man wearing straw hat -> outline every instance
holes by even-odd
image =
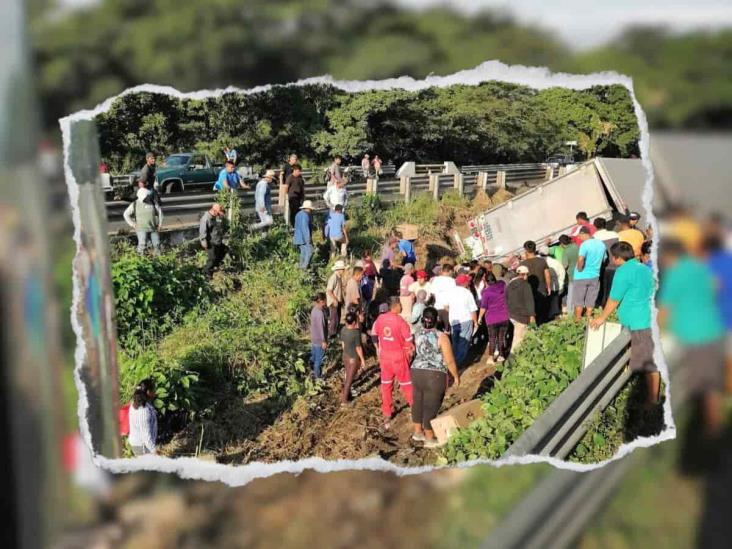
[[[273,221],[272,212],[271,189],[270,184],[274,178],[275,174],[274,170],[268,169],[256,185],[255,192],[255,209],[259,218],[259,223],[256,223],[251,226],[252,229],[260,229],[272,225]]]
[[[328,334],[330,338],[335,337],[338,333],[340,321],[340,314],[345,298],[343,275],[346,268],[346,263],[340,259],[335,262],[331,269],[332,273],[327,281],[326,290],[326,302],[328,309],[328,315],[329,319],[328,326]]]
[[[295,216],[294,223],[294,235],[293,242],[299,249],[300,253],[299,264],[299,268],[303,270],[307,270],[313,252],[312,241],[312,215],[313,206],[311,200],[305,200]]]

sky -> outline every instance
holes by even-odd
[[[448,5],[459,11],[470,14],[485,8],[497,8],[510,14],[518,21],[538,26],[558,34],[569,47],[580,50],[605,44],[630,25],[662,25],[679,32],[694,29],[715,29],[732,27],[732,0],[595,0],[394,0],[397,4],[414,9],[418,9],[437,5]],[[61,8],[78,8],[96,4],[100,0],[56,0]]]
[[[416,9],[437,5],[448,5],[462,12],[470,14],[485,8],[497,8],[512,15],[517,21],[538,26],[558,34],[571,48],[579,50],[595,47],[606,43],[615,37],[624,29],[632,25],[661,25],[678,32],[694,29],[716,29],[732,27],[732,0],[693,0],[684,2],[676,0],[396,0],[401,5]]]

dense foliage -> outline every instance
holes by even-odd
[[[274,166],[294,150],[308,163],[324,164],[335,154],[343,154],[348,162],[356,162],[364,152],[373,151],[398,164],[407,160],[430,163],[451,160],[461,164],[532,161],[543,161],[549,154],[559,151],[567,140],[577,140],[579,155],[589,157],[597,155],[626,157],[638,154],[639,131],[629,93],[623,86],[595,87],[585,90],[558,89],[536,90],[523,86],[488,81],[476,86],[458,85],[414,91],[398,90],[344,91],[322,84],[293,87],[279,86],[252,94],[231,93],[203,100],[184,100],[160,94],[143,93],[127,95],[116,100],[108,112],[97,116],[102,156],[116,173],[138,168],[148,149],[161,154],[194,150],[206,152],[213,158],[221,161],[223,145],[234,146],[245,161],[259,167]]]
[[[181,249],[159,257],[139,256],[131,249],[124,246],[117,250],[113,263],[116,302],[122,350],[120,364],[120,391],[123,402],[129,399],[135,386],[141,379],[152,377],[157,383],[156,408],[164,415],[170,412],[184,413],[189,418],[202,413],[210,413],[225,394],[237,394],[245,398],[258,394],[284,399],[318,390],[307,374],[308,343],[302,336],[302,323],[319,274],[307,274],[297,269],[297,253],[285,228],[278,225],[266,233],[246,234],[244,222],[235,221],[229,245],[230,253],[224,264],[224,271],[211,282],[201,275],[204,251]],[[168,309],[163,309],[156,299],[165,296]]]
[[[143,348],[171,330],[175,324],[181,321],[184,314],[195,307],[209,303],[213,293],[202,272],[195,262],[176,252],[170,252],[158,257],[140,256],[130,247],[119,253],[112,264],[111,275],[114,290],[117,328],[119,342],[124,349],[133,350]]]
[[[482,397],[484,416],[453,435],[442,451],[441,463],[454,463],[476,459],[497,459],[505,452],[548,406],[579,374],[581,368],[584,325],[571,319],[562,319],[542,326],[528,333],[517,353],[501,367],[501,377],[490,391]]]
[[[554,71],[579,72],[614,70],[632,77],[640,101],[654,127],[731,127],[732,97],[730,82],[732,31],[674,33],[655,28],[632,29],[605,46],[586,51],[573,52],[553,36],[533,26],[524,26],[497,12],[463,15],[441,7],[411,11],[389,3],[327,0],[312,2],[250,0],[242,10],[240,0],[189,0],[183,3],[170,0],[102,0],[81,10],[59,13],[49,6],[53,0],[29,0],[33,47],[38,69],[38,81],[47,127],[55,126],[57,118],[81,108],[89,108],[131,86],[144,83],[167,84],[184,91],[237,85],[242,87],[285,82],[327,73],[342,79],[376,79],[409,75],[419,79],[431,74],[449,74],[494,59],[508,63],[550,67]]]

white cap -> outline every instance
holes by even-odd
[[[520,265],[516,270],[517,274],[527,274],[530,272],[529,271],[528,267],[524,265]]]
[[[275,175],[275,171],[271,169],[269,169],[265,171],[264,177],[274,177]]]
[[[312,210],[313,209],[313,205],[311,200],[305,200],[300,208],[301,209],[308,209]]]

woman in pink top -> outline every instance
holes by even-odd
[[[404,275],[401,277],[400,282],[399,295],[402,308],[401,316],[411,322],[412,311],[412,307],[415,297],[413,293],[411,292],[410,287],[415,281],[412,275],[414,268],[413,264],[407,263],[404,267]]]

